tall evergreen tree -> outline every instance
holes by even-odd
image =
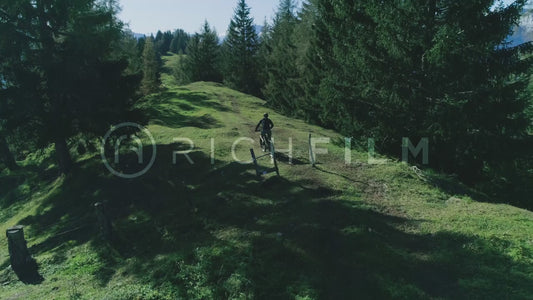
[[[266,18],[265,18],[261,32],[259,36],[259,44],[257,53],[258,75],[258,81],[259,85],[262,90],[267,83],[268,81],[268,72],[267,58],[270,52],[271,36],[271,26],[268,22]]]
[[[137,40],[137,52],[139,57],[142,57],[142,54],[144,50],[144,46],[146,42],[147,37],[142,37]]]
[[[224,80],[227,85],[241,91],[257,95],[261,92],[257,78],[258,66],[256,55],[258,50],[258,37],[254,25],[254,20],[250,15],[250,9],[244,0],[239,0],[233,18],[230,23],[227,37],[223,44],[224,58]]]
[[[163,40],[163,32],[160,30],[158,30],[155,37],[153,37],[153,42],[155,46],[160,42]]]
[[[303,3],[301,11],[299,14],[299,21],[294,33],[294,40],[297,45],[297,58],[296,65],[300,77],[297,83],[301,88],[301,93],[295,103],[299,108],[297,109],[303,113],[303,118],[309,122],[315,123],[319,123],[322,109],[323,102],[319,95],[319,89],[326,72],[325,61],[329,54],[327,45],[329,40],[325,32],[321,27],[320,17],[317,9],[316,0],[311,0]],[[319,49],[324,49],[325,53],[320,53]]]
[[[167,31],[163,33],[160,36],[159,40],[158,40],[154,42],[156,50],[159,54],[160,55],[165,55],[170,49],[171,43],[173,39],[173,35],[171,31]]]
[[[141,83],[141,90],[145,95],[153,93],[158,91],[160,84],[160,79],[159,64],[157,59],[158,55],[155,49],[153,40],[152,36],[146,39],[143,52],[143,77]]]
[[[186,53],[187,44],[190,39],[190,37],[188,33],[186,33],[183,29],[179,29],[174,32],[172,41],[170,47],[170,51],[173,53],[178,54],[182,54]]]
[[[1,133],[0,135],[0,162],[2,162],[6,165],[9,170],[14,170],[18,168],[15,158],[10,150],[7,142],[5,138]]]
[[[302,91],[297,83],[300,76],[296,64],[298,57],[297,47],[295,40],[294,32],[297,25],[297,19],[294,11],[297,3],[293,0],[281,0],[271,31],[265,39],[264,44],[267,49],[265,61],[267,81],[265,86],[262,91],[267,100],[273,106],[290,114],[298,114],[296,101],[300,96]]]
[[[189,42],[187,49],[187,55],[184,62],[187,73],[188,72],[190,80],[195,81],[207,81],[220,82],[223,81],[218,67],[220,51],[219,40],[216,31],[210,28],[210,26],[206,20],[201,32],[195,34]]]
[[[115,42],[113,46],[112,57],[116,59],[124,59],[128,61],[128,66],[124,73],[128,74],[133,74],[138,75],[142,74],[143,62],[142,57],[142,53],[143,49],[139,50],[139,40],[136,39],[131,31],[129,29],[124,31],[121,38]]]
[[[323,126],[338,129],[342,128],[338,122],[344,120],[338,117],[337,113],[346,112],[334,98],[339,94],[332,90],[328,91],[324,86],[330,77],[329,72],[335,72],[334,61],[334,57],[331,44],[331,37],[328,27],[328,23],[321,19],[327,15],[320,8],[323,3],[318,0],[310,0],[303,3],[293,35],[293,43],[297,45],[294,65],[299,76],[294,82],[300,92],[296,95],[292,106],[296,106],[296,110],[305,119],[310,122],[320,124]],[[294,87],[288,91],[290,92],[294,91]]]
[[[476,181],[485,167],[512,158],[512,146],[526,134],[524,89],[531,61],[524,58],[530,47],[526,45],[510,48],[503,44],[520,15],[524,1],[518,1],[505,8],[493,8],[493,1],[481,0],[464,2],[436,0],[387,2],[363,1],[317,0],[318,19],[315,26],[317,34],[316,60],[313,64],[324,71],[318,93],[322,101],[321,120],[347,134],[360,133],[383,140],[384,150],[396,153],[403,137],[408,136],[414,140],[430,136],[433,156],[440,158],[432,161],[433,165],[448,171],[460,173],[465,180]]]
[[[40,137],[40,144],[54,143],[60,171],[67,174],[72,168],[72,161],[67,144],[67,139],[77,133],[89,133],[104,134],[110,125],[125,119],[131,106],[138,78],[134,76],[124,76],[123,72],[127,66],[127,61],[111,59],[112,44],[120,38],[122,25],[116,18],[117,5],[115,1],[102,1],[84,0],[68,1],[51,0],[47,1],[1,1],[0,25],[2,30],[0,37],[0,55],[3,59],[1,69],[6,84],[2,91],[3,96],[0,100],[7,106],[17,107],[17,119],[24,120],[26,124],[19,126],[27,126]],[[11,121],[16,117],[10,117]]]

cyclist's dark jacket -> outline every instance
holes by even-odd
[[[264,132],[269,132],[274,126],[273,122],[268,118],[262,118],[264,119],[260,120],[256,127],[256,132],[261,126],[261,131]]]

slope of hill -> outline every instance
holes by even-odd
[[[293,159],[290,165],[286,154],[280,154],[281,178],[270,174],[258,180],[251,165],[237,163],[231,153],[232,144],[240,137],[258,138],[253,128],[266,108],[263,101],[212,83],[198,83],[175,87],[169,74],[163,74],[164,91],[146,98],[140,105],[150,118],[148,128],[157,143],[157,160],[148,173],[136,179],[122,179],[111,175],[103,165],[98,150],[77,156],[78,170],[70,176],[57,178],[51,148],[29,155],[20,171],[0,174],[0,230],[16,224],[24,224],[30,250],[39,265],[41,278],[22,284],[10,267],[5,237],[0,244],[0,299],[347,299],[352,298],[525,299],[533,295],[533,213],[507,205],[478,202],[480,196],[457,183],[453,178],[426,171],[420,173],[393,158],[382,164],[368,164],[366,152],[353,150],[351,165],[345,165],[344,140],[337,133],[271,112],[275,124],[274,135],[278,150],[289,148],[289,137],[293,142]],[[97,233],[92,203],[104,201],[113,220],[114,238],[110,243],[102,242]],[[316,137],[330,137],[331,144],[321,144],[329,153],[319,155],[316,169],[308,164],[308,133]],[[173,151],[186,147],[175,143],[175,138],[189,138],[195,143],[190,162],[181,154],[173,164]],[[236,158],[248,161],[250,144],[244,141],[236,147]],[[270,161],[260,160],[261,166],[270,167]],[[212,137],[215,147],[213,165],[211,146]],[[176,57],[164,57],[168,64]],[[259,151],[257,142],[252,146]]]

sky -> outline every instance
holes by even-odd
[[[119,0],[122,10],[118,17],[124,22],[129,23],[129,27],[133,32],[145,34],[155,33],[159,30],[166,31],[180,28],[190,33],[199,32],[206,18],[210,25],[215,27],[219,35],[225,35],[238,0]],[[251,14],[254,19],[256,24],[263,25],[265,18],[270,22],[280,1],[278,0],[248,0],[246,1],[251,10]]]
[[[204,21],[207,20],[210,24],[216,28],[218,35],[222,36],[226,34],[227,29],[238,0],[119,0],[122,10],[119,15],[120,19],[129,24],[130,29],[136,33],[146,34],[155,33],[159,30],[165,31],[181,28],[187,32],[192,33],[200,31]],[[264,23],[265,17],[270,23],[280,0],[247,0],[248,5],[251,7],[251,14],[254,18],[256,24],[261,25]],[[502,0],[506,4],[512,3],[514,0]]]

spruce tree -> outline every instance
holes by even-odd
[[[431,152],[436,159],[430,161],[436,168],[458,173],[466,180],[473,182],[480,179],[483,170],[512,159],[513,148],[525,138],[527,122],[524,112],[527,105],[525,89],[528,76],[530,46],[507,47],[504,42],[520,15],[524,1],[517,1],[507,7],[494,8],[491,1],[406,1],[392,2],[325,0],[317,0],[317,9],[315,61],[310,63],[323,74],[317,94],[321,100],[320,118],[323,124],[337,128],[346,134],[374,137],[383,141],[383,150],[397,155],[402,137],[410,137],[414,142],[423,137],[430,138]]]
[[[296,5],[294,0],[281,0],[271,31],[264,43],[266,47],[267,51],[264,64],[267,78],[266,84],[262,91],[267,100],[272,106],[282,110],[290,114],[298,114],[296,103],[302,92],[297,83],[299,75],[296,65],[298,58],[297,46],[294,40],[294,33],[297,23],[297,19],[294,10]]]
[[[259,36],[259,43],[257,55],[258,72],[258,76],[257,78],[259,86],[263,89],[268,81],[268,71],[267,58],[270,52],[271,37],[271,26],[265,18],[261,32]]]
[[[153,40],[152,36],[146,39],[143,52],[143,77],[141,83],[141,90],[145,95],[157,92],[159,89],[160,83],[160,79],[159,64],[157,58],[158,55],[155,49]]]
[[[338,105],[337,93],[328,91],[326,83],[329,77],[328,72],[335,69],[332,50],[330,33],[328,29],[328,23],[322,19],[328,15],[322,9],[320,0],[311,0],[303,3],[302,10],[299,15],[300,21],[295,30],[295,40],[298,45],[298,59],[297,66],[300,76],[298,84],[301,86],[302,93],[297,103],[304,115],[303,116],[307,121],[338,129],[343,127],[338,124],[341,119],[336,116],[335,110],[343,111]]]
[[[110,126],[125,120],[133,102],[133,95],[139,82],[136,76],[124,76],[128,61],[112,59],[112,45],[121,38],[122,24],[116,20],[116,1],[97,2],[90,0],[64,1],[52,0],[49,1],[3,1],[0,23],[2,27],[0,38],[0,55],[3,60],[1,71],[4,81],[1,98],[2,106],[13,107],[18,114],[7,119],[15,127],[31,129],[39,138],[39,144],[44,145],[54,143],[60,172],[68,173],[73,166],[67,143],[67,139],[78,133],[103,134]]]
[[[168,51],[169,52],[172,40],[173,40],[173,35],[171,31],[167,31],[163,33],[162,32],[160,39],[155,44],[156,51],[161,55],[166,55]]]
[[[142,57],[142,54],[144,50],[144,46],[146,42],[147,37],[142,37],[137,40],[137,52],[139,57]]]
[[[257,77],[258,65],[256,56],[258,49],[258,37],[254,25],[254,20],[250,15],[250,9],[244,0],[239,0],[233,17],[230,23],[227,36],[223,46],[224,56],[224,80],[227,85],[238,90],[256,95],[260,94],[260,89]]]
[[[153,36],[153,40],[152,42],[154,43],[154,47],[156,48],[157,51],[158,44],[163,40],[163,32],[160,30],[158,30],[155,36],[154,38]]]
[[[218,36],[215,30],[210,28],[210,26],[206,20],[201,32],[195,34],[189,42],[187,49],[187,55],[184,62],[186,70],[191,81],[206,81],[221,82],[222,80],[218,67],[220,53]]]
[[[172,41],[170,46],[170,50],[172,53],[179,54],[185,54],[186,52],[187,45],[190,38],[189,34],[187,33],[182,29],[179,29],[174,32]]]
[[[18,166],[12,152],[10,150],[7,142],[5,138],[1,133],[0,135],[0,162],[3,162],[9,170],[15,170],[19,167]]]
[[[126,59],[128,62],[128,66],[126,70],[125,69],[125,74],[140,75],[142,74],[143,65],[142,54],[142,48],[139,52],[139,40],[136,39],[133,34],[130,30],[125,30],[123,33],[121,38],[113,44],[112,58],[117,59]]]

